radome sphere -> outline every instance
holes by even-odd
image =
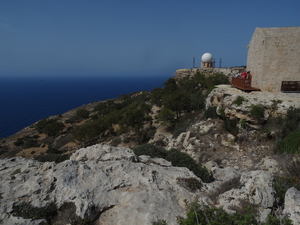
[[[207,62],[212,62],[213,57],[212,54],[208,53],[204,53],[206,54],[203,54],[201,60],[203,61],[201,62],[209,63]]]

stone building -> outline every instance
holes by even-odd
[[[252,73],[252,86],[260,88],[263,91],[268,91],[277,92],[281,90],[281,85],[282,81],[300,81],[300,27],[276,27],[274,28],[256,28],[248,46],[247,69]]]

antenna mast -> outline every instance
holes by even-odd
[[[195,57],[193,57],[193,68],[195,68]]]
[[[221,68],[222,64],[222,59],[220,58],[219,64],[219,68]]]

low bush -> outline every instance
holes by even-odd
[[[251,105],[250,110],[250,114],[253,118],[258,119],[262,119],[264,118],[264,114],[265,110],[263,106],[259,105]]]
[[[89,117],[90,112],[88,110],[82,109],[78,109],[76,112],[76,116],[80,118],[85,119]]]
[[[40,137],[38,135],[30,136],[29,135],[21,138],[18,138],[14,143],[15,146],[22,146],[24,149],[34,147],[39,147],[39,144],[37,139]]]
[[[232,104],[239,106],[242,105],[245,100],[246,102],[246,99],[245,98],[241,96],[237,96],[237,97],[233,102]]]
[[[292,187],[294,187],[298,189],[299,191],[300,187],[300,183],[299,181],[300,177],[296,178],[298,177],[287,176],[285,177],[275,176],[274,179],[274,183],[276,204],[277,208],[279,206],[283,206],[284,204],[285,198],[285,194],[288,189]],[[299,172],[300,171],[297,171],[297,175]],[[299,169],[299,166],[298,167]]]
[[[69,159],[70,155],[64,154],[65,155],[57,154],[43,154],[45,155],[40,155],[34,158],[37,160],[41,162],[52,162],[59,163]]]
[[[35,125],[35,127],[39,132],[40,133],[44,133],[48,135],[49,136],[54,136],[58,135],[60,131],[62,131],[64,127],[65,127],[63,123],[59,122],[55,119],[44,119],[40,121]]]
[[[23,138],[18,138],[17,141],[14,142],[14,145],[17,146],[22,146],[24,143]]]
[[[286,153],[290,154],[299,153],[300,151],[300,130],[295,130],[287,135],[283,140],[279,141],[277,151],[277,153],[282,154],[282,153]]]
[[[300,108],[294,108],[292,107],[288,109],[282,128],[282,138],[286,137],[290,133],[300,128]]]
[[[138,146],[134,148],[133,149],[135,154],[139,156],[142,155],[147,155],[153,158],[155,157],[162,158],[166,158],[167,152],[164,148],[160,147],[150,144],[146,144]]]
[[[214,181],[213,175],[204,167],[198,164],[197,163],[195,160],[186,153],[180,151],[176,149],[172,149],[168,151],[167,150],[166,160],[170,161],[171,162],[173,166],[186,167],[190,170],[194,172],[194,174],[200,178],[205,182],[208,183]]]
[[[218,115],[216,111],[217,107],[215,106],[213,107],[211,107],[207,108],[205,112],[204,111],[204,115],[206,118],[210,118],[214,119],[218,118]]]
[[[293,163],[289,163],[287,169],[288,174],[292,177],[296,178],[299,182],[300,185],[300,160],[298,159],[294,161],[291,162]]]
[[[226,131],[234,135],[237,135],[239,131],[238,126],[237,127],[238,123],[238,119],[234,118],[236,119],[230,119],[227,117],[225,117],[224,122],[224,127]]]
[[[62,151],[61,151],[56,148],[51,147],[47,149],[46,152],[48,154],[62,154]]]
[[[150,144],[147,144],[136,147],[133,149],[136,155],[147,155],[151,157],[156,157],[163,158],[171,162],[173,166],[183,167],[187,167],[189,170],[193,171],[195,175],[199,177],[202,180],[207,183],[214,181],[213,175],[204,167],[200,165],[192,158],[186,153],[180,152],[180,151],[176,149],[172,149],[168,151],[161,147],[158,147],[154,145]]]
[[[247,225],[251,224],[256,225],[260,224],[261,225],[292,225],[292,221],[287,218],[284,218],[280,220],[277,218],[271,215],[268,216],[267,222],[263,223],[259,222],[257,219],[256,209],[249,205],[244,207],[242,211],[237,211],[231,214],[227,213],[224,209],[220,208],[213,207],[211,208],[205,205],[201,205],[198,201],[190,203],[186,202],[188,207],[188,212],[187,210],[186,218],[178,217],[177,220],[179,225],[196,225],[200,224],[205,225]]]

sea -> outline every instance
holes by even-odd
[[[4,138],[12,135],[24,128],[44,118],[54,115],[59,115],[78,107],[93,102],[116,98],[123,94],[128,94],[142,90],[150,91],[157,87],[163,87],[164,82],[168,80],[171,76],[165,75],[159,76],[93,76],[89,77],[85,76],[75,76],[77,77],[68,76],[26,77],[19,76],[9,77],[0,77],[0,138]]]

